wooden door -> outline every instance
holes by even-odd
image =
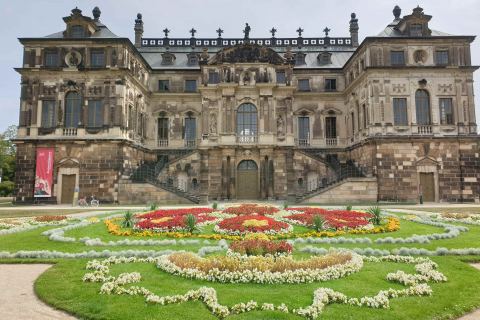
[[[63,174],[62,177],[62,184],[61,203],[64,204],[72,204],[73,200],[75,185],[76,179],[76,175],[74,174]]]
[[[434,173],[420,173],[420,190],[423,195],[423,201],[426,202],[435,202],[435,192],[434,177]]]
[[[258,168],[255,162],[251,160],[244,160],[238,165],[237,176],[237,199],[258,199]]]

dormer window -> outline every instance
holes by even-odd
[[[188,65],[198,65],[198,55],[194,53],[190,53],[187,55],[188,59]]]
[[[295,64],[298,65],[304,65],[306,64],[305,59],[306,54],[302,53],[297,53],[295,56]]]
[[[332,63],[331,60],[331,53],[327,52],[321,52],[317,57],[318,63],[321,65],[327,65]]]
[[[421,24],[415,23],[417,24],[411,24],[410,27],[410,36],[415,37],[422,37],[423,35],[423,25]]]
[[[83,26],[79,25],[72,25],[70,29],[70,34],[71,38],[83,38],[85,35],[85,31]]]
[[[208,76],[208,83],[211,84],[218,84],[220,82],[219,79],[219,73],[215,71],[211,70],[210,69]]]
[[[173,64],[175,59],[175,55],[168,52],[162,54],[162,65],[171,65]]]

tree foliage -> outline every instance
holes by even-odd
[[[13,125],[7,128],[4,132],[0,134],[0,166],[2,181],[0,184],[0,196],[10,196],[13,192],[14,186],[13,182],[15,173],[15,160],[16,150],[15,146],[12,141],[16,137],[17,127]]]

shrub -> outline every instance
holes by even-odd
[[[289,208],[288,207],[288,203],[286,202],[284,202],[283,207],[285,209]]]
[[[346,211],[351,211],[353,207],[351,206],[353,205],[347,205],[346,207]]]
[[[155,202],[154,202],[150,204],[150,211],[154,211],[158,208],[158,204]]]
[[[14,188],[14,182],[10,181],[4,181],[0,183],[0,196],[10,196],[13,194]]]
[[[215,202],[212,204],[212,209],[216,210],[218,208],[218,204],[219,203]]]
[[[127,211],[124,215],[122,223],[122,227],[127,228],[131,228],[134,226],[135,222],[135,218],[134,214],[129,211]]]
[[[369,221],[375,225],[380,225],[381,223],[381,211],[380,207],[376,206],[372,207],[371,207],[366,211],[372,215],[372,216]]]
[[[184,219],[185,221],[185,227],[187,232],[192,233],[198,229],[197,225],[197,221],[194,215],[192,214],[187,214]]]
[[[314,215],[313,220],[313,226],[314,228],[317,232],[323,230],[325,226],[325,219],[320,215]]]

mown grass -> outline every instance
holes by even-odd
[[[252,299],[260,303],[267,302],[278,304],[285,303],[290,307],[297,308],[311,304],[313,291],[320,287],[327,287],[344,293],[352,297],[360,297],[366,295],[374,295],[380,290],[390,288],[400,289],[404,286],[387,281],[386,274],[398,270],[414,272],[413,266],[394,263],[367,263],[360,272],[342,279],[318,283],[291,285],[224,284],[195,280],[190,280],[170,275],[157,269],[153,264],[136,263],[132,264],[111,266],[112,274],[117,275],[122,272],[139,271],[142,275],[142,280],[139,284],[160,295],[182,294],[189,290],[205,286],[216,288],[220,304],[230,305],[240,302],[246,302]],[[41,299],[56,307],[87,319],[215,319],[201,302],[193,302],[164,306],[146,304],[143,297],[99,295],[99,283],[83,283],[81,279],[85,272],[86,260],[69,260],[60,262],[41,276],[35,284],[35,290]],[[440,269],[449,279],[447,283],[432,284],[434,294],[430,297],[409,297],[393,299],[389,309],[376,309],[339,305],[326,306],[322,319],[353,319],[357,320],[378,319],[406,320],[413,319],[449,319],[460,315],[480,305],[478,294],[480,287],[480,272],[455,257],[437,257],[433,259],[440,265]],[[278,312],[262,312],[258,311],[229,317],[227,319],[302,319],[296,316]]]
[[[143,278],[139,285],[144,286],[159,295],[181,294],[191,289],[207,286],[215,288],[218,292],[220,303],[231,306],[236,303],[253,299],[259,302],[285,303],[290,307],[301,307],[311,304],[314,289],[321,287],[328,287],[355,297],[374,295],[380,290],[390,288],[404,288],[401,285],[389,282],[385,278],[387,273],[399,270],[414,272],[413,266],[404,264],[390,263],[366,263],[362,271],[345,278],[321,283],[290,285],[224,284],[186,279],[170,275],[157,269],[153,264],[136,263],[132,264],[111,266],[113,275],[123,272],[139,271]],[[41,262],[55,262],[56,265],[43,274],[36,282],[35,289],[40,298],[55,307],[69,312],[80,318],[91,319],[215,319],[201,302],[193,302],[164,306],[146,304],[143,297],[119,296],[108,296],[99,294],[100,283],[83,283],[81,279],[85,273],[86,259],[69,260],[65,259],[47,260]],[[480,256],[476,257],[431,257],[440,265],[439,270],[449,278],[448,282],[431,285],[434,291],[432,297],[410,297],[393,299],[389,309],[376,309],[339,305],[328,305],[320,318],[326,319],[385,320],[436,319],[452,319],[475,308],[480,306],[480,272],[462,260],[480,261]],[[40,233],[53,227],[46,227],[30,231],[0,237],[0,251],[39,250],[55,250],[65,252],[77,252],[93,250],[126,250],[130,249],[147,250],[185,250],[196,251],[205,244],[176,246],[132,246],[98,247],[86,246],[82,243],[65,243],[51,241]],[[360,247],[369,247],[391,250],[402,246],[424,248],[432,250],[438,247],[455,248],[480,247],[480,226],[469,225],[470,231],[463,233],[457,238],[433,241],[428,244],[408,244],[396,245],[392,244],[348,245],[313,244],[317,247],[342,247],[347,248]],[[347,237],[368,237],[373,240],[384,237],[406,237],[416,234],[442,233],[444,229],[402,220],[400,230],[392,233],[369,235],[356,235]],[[105,241],[126,239],[108,233],[103,221],[89,226],[66,232],[65,236],[79,238],[87,236]],[[256,311],[240,315],[231,316],[227,319],[302,319],[296,316],[279,312],[262,312]],[[25,260],[9,259],[0,262],[4,263],[40,261],[33,259]],[[295,257],[302,258],[308,255],[297,251],[304,244],[296,246]],[[203,233],[212,233],[213,225],[203,228]],[[295,232],[303,232],[309,229],[295,226]],[[140,237],[127,237],[131,239],[149,239]]]

